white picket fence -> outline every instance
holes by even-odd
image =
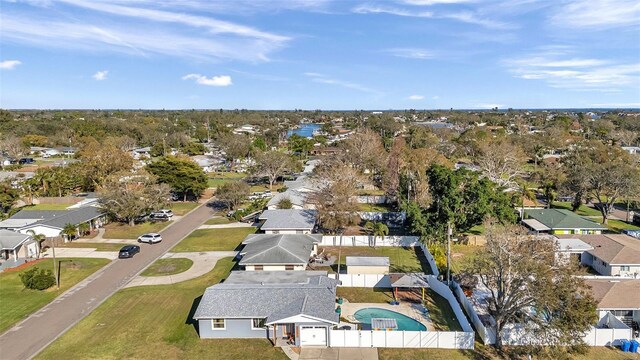
[[[474,349],[474,332],[416,331],[387,331],[365,330],[329,330],[330,347],[376,347],[399,348],[433,348],[456,349]]]
[[[373,246],[374,242],[374,237],[365,235],[351,236],[330,236],[324,235],[319,246]],[[375,245],[380,247],[395,246],[412,247],[421,244],[418,236],[386,236],[384,237],[378,237],[375,241]]]

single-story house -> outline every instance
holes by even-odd
[[[233,271],[226,281],[207,288],[194,315],[194,319],[198,321],[198,331],[200,338],[262,338],[271,339],[275,345],[316,346],[330,346],[329,330],[339,322],[339,316],[336,310],[336,287],[339,282],[314,272],[301,271],[299,277],[286,272],[263,272],[237,276]]]
[[[6,260],[12,259],[17,262],[19,258],[25,259],[39,256],[38,255],[39,249],[39,244],[30,235],[8,230],[0,229],[0,258]]]
[[[347,256],[346,258],[347,274],[388,274],[390,264],[389,257],[378,257],[356,256]]]
[[[578,263],[582,263],[583,254],[588,251],[593,250],[593,247],[589,244],[581,240],[565,235],[568,238],[560,238],[556,237],[555,240],[557,245],[556,254],[556,259],[563,261],[569,261],[573,259]]]
[[[640,279],[621,279],[617,280],[605,279],[588,279],[584,281],[591,288],[592,294],[597,303],[598,318],[601,319],[609,312],[629,327],[637,331],[640,320]]]
[[[107,216],[100,208],[92,206],[86,206],[75,209],[59,210],[22,210],[4,221],[0,222],[0,229],[6,229],[15,231],[26,234],[30,229],[37,234],[42,234],[49,238],[60,237],[60,233],[67,224],[71,224],[77,227],[85,223],[89,225],[89,230],[97,229],[107,222]]]
[[[313,232],[316,222],[317,211],[313,210],[289,209],[277,209],[273,210],[266,210],[259,216],[258,220],[263,221],[260,230],[264,231],[267,234],[309,234]]]
[[[592,248],[582,253],[580,258],[583,265],[589,266],[603,276],[614,276],[640,278],[640,241],[632,237],[626,235],[612,234],[602,234],[598,235],[585,235],[571,236],[582,242],[587,244]],[[563,236],[557,236],[563,241],[570,236],[565,235]]]
[[[239,263],[247,271],[266,271],[305,270],[309,260],[313,255],[317,254],[318,246],[322,239],[322,235],[296,234],[251,234],[241,243],[245,246],[239,251],[242,258]]]
[[[150,158],[151,156],[151,147],[140,147],[142,148],[137,148],[131,151],[131,154],[134,159],[140,159],[141,157],[145,157]]]
[[[73,147],[62,147],[57,149],[60,153],[66,156],[73,156],[76,154],[77,150],[77,148]]]
[[[640,147],[634,146],[623,146],[622,149],[632,155],[640,155]]]
[[[525,209],[522,224],[534,232],[538,233],[561,234],[599,234],[607,228],[593,221],[577,215],[569,210],[563,209]]]

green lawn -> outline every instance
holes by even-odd
[[[81,259],[73,258],[67,259],[60,259],[60,281],[61,287],[58,291],[55,286],[45,291],[38,291],[25,289],[18,275],[24,271],[6,272],[0,273],[0,334],[8,328],[44,306],[68,289],[110,262],[108,259],[93,259],[85,258]],[[47,259],[27,267],[36,266],[40,268],[44,268],[53,270],[53,264],[52,259]]]
[[[579,209],[575,212],[577,215],[584,216],[601,216],[601,212],[598,210],[588,206],[584,204],[582,204]],[[570,202],[554,202],[553,204],[553,208],[572,210],[572,206]]]
[[[337,287],[337,296],[342,297],[346,299],[350,302],[357,303],[388,303],[394,299],[389,289],[373,288],[349,287]]]
[[[96,248],[97,251],[119,251],[126,244],[105,243],[101,243],[79,242],[70,242],[55,246],[58,248]]]
[[[390,258],[390,272],[422,272],[431,273],[425,259],[424,263],[421,263],[416,252],[415,248],[389,247],[379,247],[375,248],[364,246],[352,247],[354,246],[343,246],[341,252],[341,257],[340,261],[342,269],[346,269],[345,265],[346,261],[346,256],[385,256]],[[339,253],[339,247],[330,247],[324,246],[318,251],[327,253],[331,256],[337,257]],[[331,268],[336,271],[338,265],[335,265]]]
[[[429,316],[436,329],[442,331],[463,331],[448,301],[431,289],[426,289],[425,294],[425,305],[429,312]]]
[[[453,273],[459,273],[464,267],[471,259],[474,253],[483,249],[483,246],[466,245],[456,244],[452,244],[451,249],[451,268]]]
[[[167,258],[163,259],[159,259],[156,261],[141,273],[142,276],[162,276],[178,274],[188,270],[193,264],[193,262],[191,259],[183,258]]]
[[[368,212],[385,212],[392,211],[391,207],[384,204],[376,204],[358,203],[359,211]]]
[[[184,215],[195,208],[199,205],[197,202],[172,202],[169,207],[175,215],[181,216]]]
[[[608,221],[606,225],[609,229],[609,230],[613,232],[620,233],[624,230],[640,230],[640,227],[632,224],[627,223],[623,221],[614,219],[608,219]],[[599,223],[602,224],[602,219],[600,219],[596,221]]]
[[[193,232],[174,247],[171,252],[187,252],[210,251],[230,251],[236,249],[241,242],[245,239],[247,235],[254,233],[257,230],[253,227],[244,227],[240,228],[208,229],[200,229]]]
[[[37,204],[25,206],[20,209],[24,210],[65,210],[70,206],[75,205],[72,203],[68,203],[66,204]]]
[[[137,239],[141,234],[148,233],[158,232],[163,229],[171,223],[171,221],[167,221],[165,222],[148,222],[137,224],[133,226],[130,226],[126,224],[118,223],[110,223],[105,226],[105,231],[104,238],[109,239]]]
[[[216,188],[230,181],[235,181],[240,180],[246,177],[246,174],[241,173],[229,172],[222,173],[213,173],[209,174],[208,183],[208,187],[212,188]]]
[[[229,224],[230,222],[230,220],[226,217],[215,217],[205,222],[205,225],[214,225]]]
[[[273,347],[267,339],[236,339],[204,340],[199,339],[192,316],[203,293],[205,288],[219,282],[226,277],[234,264],[230,257],[219,260],[212,272],[195,279],[171,285],[147,286],[128,288],[119,291],[102,304],[94,311],[37,356],[38,359],[200,359],[208,358],[225,359],[242,359],[259,357],[261,359],[287,359],[280,349]]]

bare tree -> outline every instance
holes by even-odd
[[[253,175],[263,176],[267,176],[269,183],[269,188],[272,189],[273,185],[279,177],[283,175],[287,170],[291,170],[294,165],[292,158],[287,154],[277,151],[267,151],[257,155],[255,159],[257,164],[252,168]]]
[[[508,324],[516,323],[522,325],[532,340],[531,345],[575,345],[582,342],[582,334],[597,321],[595,302],[582,279],[573,275],[578,274],[577,265],[570,262],[557,260],[555,255],[556,245],[554,239],[540,238],[526,234],[526,230],[518,226],[500,227],[489,225],[486,232],[487,244],[472,260],[465,272],[469,275],[478,277],[480,282],[488,292],[488,312],[495,320],[497,333],[496,346],[501,348],[503,331]]]
[[[361,129],[356,133],[344,141],[345,148],[344,156],[346,161],[361,172],[379,173],[386,161],[386,153],[380,135],[369,129]]]
[[[485,176],[499,185],[505,187],[511,187],[516,186],[516,179],[526,173],[523,168],[526,158],[521,147],[514,144],[507,139],[499,139],[501,140],[483,143],[479,145],[480,152],[477,161]]]
[[[19,138],[15,137],[7,137],[7,138],[0,140],[0,153],[4,152],[10,157],[14,159],[18,159],[26,154],[29,150]]]

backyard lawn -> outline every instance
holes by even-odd
[[[96,248],[97,251],[119,251],[126,244],[105,243],[101,243],[79,242],[70,242],[58,245],[57,244],[56,248]]]
[[[640,230],[640,227],[632,224],[627,223],[623,221],[614,219],[608,219],[608,223],[606,225],[609,229],[609,230],[613,232],[620,233],[624,230]],[[601,223],[602,223],[602,219],[600,219],[596,222]]]
[[[236,249],[241,242],[245,239],[247,235],[254,233],[257,230],[253,227],[242,227],[238,228],[208,229],[200,229],[193,232],[174,247],[171,252],[187,252],[210,251],[230,251]]]
[[[280,349],[273,347],[267,339],[235,339],[203,340],[199,339],[194,322],[191,318],[206,287],[216,284],[226,277],[233,265],[231,257],[219,260],[212,272],[195,279],[171,285],[146,286],[127,288],[119,291],[107,300],[94,311],[38,355],[38,359],[192,359],[216,358],[221,359],[246,359],[250,358],[271,359],[288,359]]]
[[[110,223],[105,226],[105,231],[104,238],[109,239],[137,239],[141,235],[145,233],[156,233],[160,231],[170,224],[170,220],[165,222],[148,222],[137,224],[133,226],[130,226],[126,224],[118,223]]]
[[[337,287],[337,296],[344,298],[350,302],[357,303],[388,303],[393,300],[393,298],[390,289],[374,288],[350,287]]]
[[[60,287],[59,291],[55,286],[45,291],[40,291],[25,289],[19,277],[19,274],[31,267],[36,266],[42,269],[49,269],[53,270],[53,264],[52,259],[47,259],[31,265],[22,270],[0,273],[0,334],[8,328],[44,306],[68,289],[110,262],[108,259],[89,259],[65,258],[60,261]]]
[[[191,259],[183,258],[166,258],[162,259],[158,259],[151,265],[140,274],[143,276],[162,276],[178,274],[188,270],[193,264],[193,262]]]
[[[598,210],[588,206],[584,204],[582,204],[579,209],[575,212],[577,215],[584,216],[600,216],[601,212]],[[554,202],[553,204],[553,208],[572,210],[572,204],[569,202]]]
[[[421,262],[416,251],[417,248],[409,247],[379,247],[375,248],[364,246],[342,246],[340,264],[341,262],[341,271],[345,270],[346,256],[385,256],[390,258],[390,272],[422,272],[431,273],[426,261]],[[323,246],[319,251],[323,251],[331,256],[337,257],[339,253],[339,247],[331,247]],[[337,259],[336,264],[332,267],[333,271],[337,271]],[[421,251],[418,251],[422,257]]]
[[[226,217],[216,217],[211,219],[210,219],[205,222],[205,225],[217,225],[226,224],[230,223],[230,220]]]
[[[169,207],[175,215],[180,216],[184,215],[199,205],[197,202],[172,202]]]

